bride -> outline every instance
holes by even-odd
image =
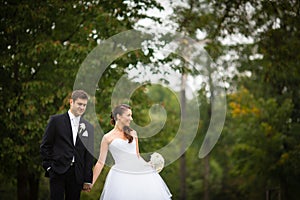
[[[100,200],[121,200],[125,199],[136,200],[170,200],[172,196],[167,186],[161,177],[152,166],[141,157],[139,153],[138,140],[137,133],[129,127],[130,123],[132,120],[132,112],[130,106],[122,104],[115,107],[111,115],[111,122],[114,128],[103,136],[100,147],[100,151],[99,158],[93,170],[93,181],[92,186],[94,185],[104,166],[108,151],[112,154],[114,160],[114,164],[111,168],[106,178],[105,184],[101,195]]]

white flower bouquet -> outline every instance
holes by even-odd
[[[156,152],[152,153],[154,154],[151,154],[150,160],[149,162],[152,167],[159,173],[164,167],[164,161],[165,163],[163,156],[160,154]]]

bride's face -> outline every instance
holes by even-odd
[[[130,122],[133,120],[132,115],[132,111],[130,109],[126,109],[123,113],[122,115],[118,115],[118,119],[119,123],[123,125],[124,126],[130,126]]]

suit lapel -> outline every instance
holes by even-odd
[[[69,140],[72,144],[73,145],[74,145],[73,136],[71,122],[70,117],[68,113],[65,113],[64,122],[67,128],[66,129],[66,134],[69,138]]]
[[[84,122],[83,121],[82,117],[80,117],[79,125],[77,133],[76,141],[75,146],[77,146],[79,141],[80,140],[81,140],[80,134],[79,129],[80,131],[80,124]]]

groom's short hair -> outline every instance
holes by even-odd
[[[76,101],[78,98],[83,99],[87,99],[89,98],[87,93],[83,90],[75,90],[72,92],[71,99],[73,99],[73,101]]]

